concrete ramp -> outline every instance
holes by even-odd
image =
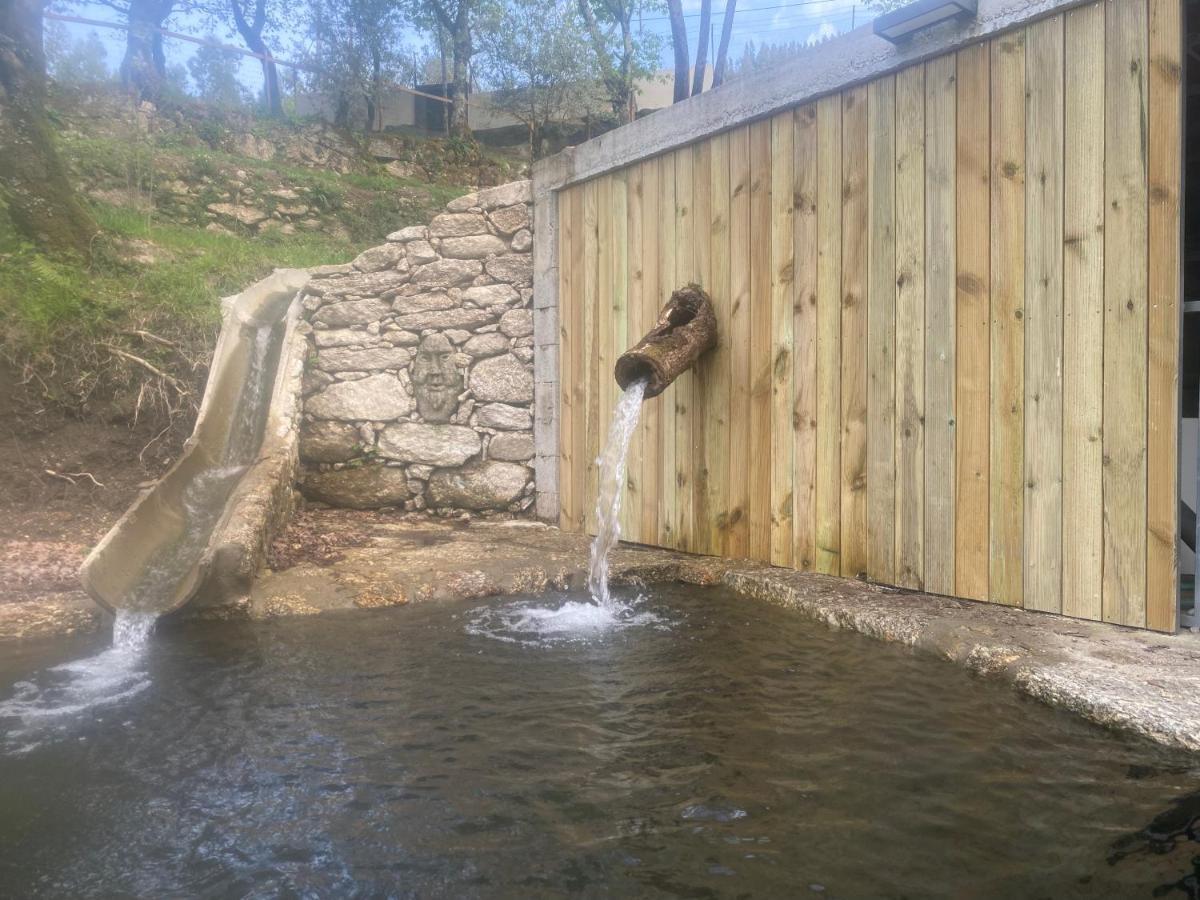
[[[223,299],[223,323],[194,430],[176,464],[138,499],[85,559],[80,580],[94,600],[108,611],[171,612],[191,603],[230,613],[245,605],[250,586],[262,563],[271,537],[289,515],[296,464],[300,390],[306,342],[299,332],[299,293],[309,279],[305,270],[281,269],[236,296]]]

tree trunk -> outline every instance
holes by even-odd
[[[629,18],[621,18],[623,45],[623,53],[620,68],[614,66],[594,14],[587,0],[577,0],[578,9],[585,23],[601,72],[601,79],[605,87],[611,107],[618,121],[622,123],[631,122],[635,116],[635,104],[630,74],[632,55],[632,36]]]
[[[452,40],[453,64],[453,80],[450,131],[452,135],[467,138],[472,137],[469,126],[467,104],[469,89],[469,63],[471,55],[471,39],[469,25],[465,14],[460,14]]]
[[[669,13],[674,55],[674,92],[673,101],[677,103],[688,98],[690,94],[689,75],[689,52],[686,26],[682,11],[681,0],[667,0]]]
[[[239,0],[231,0],[230,5],[236,28],[250,51],[262,55],[271,56],[261,35],[266,24],[266,7],[265,0],[256,0],[253,22],[248,20]],[[261,61],[264,80],[264,106],[269,115],[281,116],[283,111],[277,68],[273,60],[265,59]]]
[[[45,250],[87,252],[97,229],[89,213],[79,201],[55,146],[53,133],[45,112],[46,74],[43,46],[43,0],[0,0],[0,194],[15,230]]]
[[[711,0],[702,0],[701,13],[694,78],[692,88],[691,95],[700,95],[704,90],[704,83],[706,68],[711,17]]]
[[[715,88],[724,82],[726,74],[728,52],[737,0],[727,0],[720,42],[716,57],[712,87]]]
[[[129,8],[126,51],[120,70],[122,83],[142,99],[157,99],[165,76],[165,60],[162,35],[159,31],[172,10],[173,0],[131,0]]]

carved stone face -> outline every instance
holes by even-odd
[[[463,375],[453,361],[454,348],[443,334],[434,333],[421,340],[411,373],[419,415],[427,422],[440,423],[449,421],[457,409],[458,397],[464,386]]]

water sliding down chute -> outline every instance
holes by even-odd
[[[194,429],[179,460],[134,503],[86,558],[80,577],[90,596],[107,611],[169,613],[192,601],[228,605],[245,596],[263,560],[272,529],[287,515],[296,460],[298,409],[305,343],[298,331],[299,293],[309,279],[305,270],[281,269],[238,295],[223,300],[223,323]]]
[[[715,347],[717,340],[717,322],[710,297],[700,286],[690,284],[675,291],[660,312],[656,324],[644,337],[617,360],[614,375],[623,391],[639,380],[646,380],[645,400],[659,395],[681,374],[693,366],[702,354]]]

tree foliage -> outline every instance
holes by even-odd
[[[584,118],[604,96],[597,89],[597,69],[582,33],[582,22],[573,0],[509,0],[500,11],[500,17],[481,33],[479,71],[488,88],[493,91],[493,106],[508,113],[526,126],[529,132],[531,156],[536,159],[543,155],[545,129],[552,123]]]
[[[316,71],[307,77],[309,85],[330,99],[333,105],[335,123],[344,127],[350,126],[353,113],[361,101],[367,111],[362,126],[368,130],[375,129],[384,87],[395,80],[403,61],[400,33],[405,23],[402,5],[396,0],[308,0],[306,29],[309,48],[305,56]]]
[[[214,37],[212,44],[199,47],[187,64],[198,97],[204,101],[223,108],[235,108],[245,105],[249,99],[248,93],[237,77],[242,56],[219,47]]]
[[[82,84],[106,81],[112,76],[107,61],[107,49],[94,29],[81,37],[75,38],[60,22],[48,22],[45,30],[44,45],[48,73],[56,82]]]
[[[634,20],[642,14],[658,12],[661,8],[659,0],[576,0],[592,50],[593,57],[613,111],[619,122],[631,122],[636,116],[636,101],[635,80],[656,74],[663,40],[657,34],[634,29]]]
[[[19,234],[43,250],[86,253],[97,230],[91,214],[79,200],[69,180],[67,170],[58,154],[46,109],[46,63],[43,45],[43,0],[0,0],[0,205]]]

